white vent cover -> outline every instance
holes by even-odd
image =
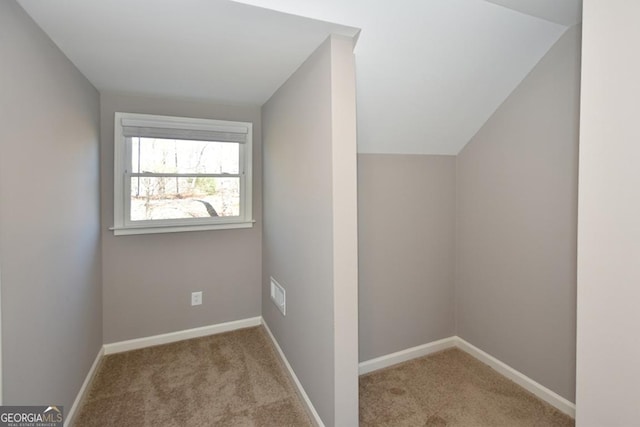
[[[284,288],[272,277],[270,279],[270,295],[273,302],[283,315],[286,315],[286,292]]]

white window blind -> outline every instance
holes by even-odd
[[[247,142],[248,128],[241,126],[227,126],[195,125],[188,123],[182,123],[170,121],[134,119],[121,118],[122,133],[124,137],[135,137],[158,138],[185,140],[194,140],[224,142],[243,143]]]

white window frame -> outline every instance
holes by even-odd
[[[144,234],[189,231],[246,228],[251,228],[254,222],[252,214],[252,123],[153,115],[115,112],[114,139],[114,225],[111,229],[116,235]],[[130,187],[131,162],[132,158],[130,138],[124,135],[123,119],[125,123],[133,123],[144,128],[152,128],[160,132],[164,129],[185,130],[199,132],[219,132],[242,136],[245,141],[239,144],[240,160],[239,169],[240,189],[240,209],[239,216],[229,217],[216,217],[130,221],[131,198]]]

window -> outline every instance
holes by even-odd
[[[252,123],[122,113],[115,113],[114,203],[114,235],[252,227],[251,189],[252,153]]]

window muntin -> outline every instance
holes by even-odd
[[[121,113],[116,113],[116,124],[114,226],[115,234],[133,234],[204,229],[252,227],[251,198],[251,146],[252,128],[251,123],[233,122]]]

